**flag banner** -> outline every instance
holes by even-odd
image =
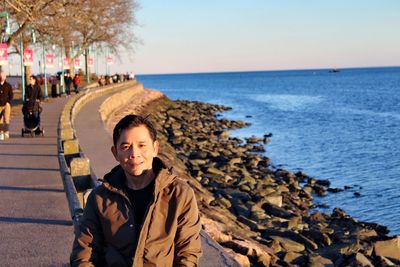
[[[45,59],[47,69],[48,68],[52,68],[54,67],[54,63],[55,55],[53,54],[46,54]]]
[[[108,65],[112,65],[113,63],[113,58],[110,56],[109,55],[106,59]]]
[[[33,50],[29,48],[25,48],[27,49],[24,49],[23,55],[24,61],[24,66],[32,66],[33,64]]]
[[[7,65],[8,63],[8,57],[7,44],[5,43],[0,43],[0,65]]]
[[[70,67],[71,59],[69,57],[65,57],[63,61],[64,67],[64,69],[70,69]]]
[[[75,58],[74,61],[74,67],[77,69],[79,69],[81,66],[80,58]]]
[[[93,67],[94,63],[94,61],[92,57],[88,57],[87,64],[88,62],[88,67]]]

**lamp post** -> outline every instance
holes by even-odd
[[[24,51],[23,44],[23,33],[21,32],[20,48],[21,62],[21,82],[22,98],[23,104],[25,101],[25,77],[24,62],[23,49]]]
[[[61,50],[61,56],[60,54],[61,61],[62,65],[61,63],[62,72],[60,78],[61,91],[61,95],[63,96],[65,95],[65,91],[64,74],[64,60],[63,55],[64,51],[64,47],[62,45]]]
[[[47,99],[48,99],[48,92],[47,83],[46,68],[46,64],[45,51],[45,47],[43,43],[42,45],[43,63],[44,79],[44,98]]]
[[[106,48],[106,69],[107,75],[110,75],[110,68],[108,60],[109,58],[109,48]]]
[[[94,50],[95,64],[95,72],[98,76],[99,75],[98,68],[98,57],[97,46],[94,46]]]
[[[89,53],[89,48],[86,48],[85,51],[85,64],[86,80],[88,84],[90,82],[89,73],[88,61]]]

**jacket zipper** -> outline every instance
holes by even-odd
[[[144,233],[144,226],[147,225],[146,235],[148,232],[148,228],[149,223],[148,222],[150,215],[151,215],[158,198],[161,190],[160,191],[157,187],[157,179],[155,182],[153,198],[151,203],[148,206],[145,213],[145,219],[143,220],[139,234],[139,236],[136,249],[134,256],[133,266],[135,266],[135,262],[137,261],[137,259],[140,243],[141,245],[142,241]],[[152,210],[151,211],[151,212],[148,211]],[[142,250],[141,247],[140,250]]]

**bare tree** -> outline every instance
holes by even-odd
[[[33,41],[28,31],[35,30],[39,43],[46,46],[53,44],[64,48],[67,55],[74,49],[77,52],[73,54],[73,58],[79,57],[88,47],[94,44],[101,49],[106,47],[118,55],[121,48],[132,51],[137,40],[133,30],[136,23],[135,15],[138,8],[138,4],[136,0],[110,0],[106,1],[102,0],[4,0],[6,10],[12,18],[14,31],[9,36],[7,40],[7,44],[14,47],[15,52],[20,52],[15,42],[17,38],[22,38],[25,45]]]

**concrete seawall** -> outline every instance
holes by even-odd
[[[72,139],[79,140],[79,153],[78,157],[91,159],[89,180],[94,181],[97,177],[97,175],[102,176],[106,170],[105,165],[110,165],[115,164],[110,152],[111,138],[104,129],[103,119],[106,120],[110,115],[118,111],[123,105],[133,101],[137,102],[139,106],[146,105],[146,101],[164,96],[160,92],[156,91],[152,91],[146,96],[152,96],[143,98],[143,94],[139,94],[144,90],[142,84],[129,84],[128,86],[123,85],[117,88],[104,88],[101,93],[94,89],[86,93],[86,96],[80,96],[79,99],[71,99],[71,104],[67,105],[63,115],[60,119],[60,160],[63,157],[62,150],[65,140],[62,140],[62,132],[65,127],[72,127]],[[201,259],[200,266],[240,266],[230,255],[226,254],[222,247],[214,241],[204,232],[201,233],[204,255]],[[76,225],[78,224],[82,209],[85,203],[84,199],[86,193],[69,188],[70,205],[74,206],[71,210]],[[67,161],[64,157],[64,177],[69,178],[68,176],[72,170],[67,165]],[[73,179],[65,179],[69,181],[73,181]],[[69,124],[67,119],[65,118],[69,118]],[[97,174],[101,171],[101,175]],[[99,109],[102,115],[100,116]]]

